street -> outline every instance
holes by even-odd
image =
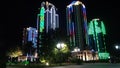
[[[106,63],[89,63],[91,64],[86,63],[88,64],[78,65],[73,65],[65,66],[53,67],[46,67],[49,68],[120,68],[120,64],[116,64]]]
[[[120,63],[113,64],[109,63],[86,63],[82,65],[74,65],[64,66],[60,66],[48,67],[44,67],[47,68],[120,68]],[[18,66],[12,66],[14,67],[10,66],[10,67],[8,65],[7,68],[29,68],[30,67],[24,67],[26,66],[22,67],[18,67],[20,66],[16,67]],[[36,67],[32,66],[30,68],[44,68],[42,67],[38,67],[40,66]]]

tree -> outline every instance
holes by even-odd
[[[11,48],[7,51],[7,59],[8,57],[7,61],[11,63],[11,62],[15,62],[15,63],[19,60],[17,59],[18,57],[23,55],[23,53],[20,47],[19,46],[15,46],[17,47]]]
[[[7,56],[13,57],[17,57],[22,55],[22,49],[21,51],[20,47],[13,47],[15,48],[10,48],[7,53]]]
[[[58,63],[61,62],[59,63],[63,62],[67,62],[68,60],[69,55],[70,57],[70,51],[67,45],[63,45],[65,46],[61,49],[56,49],[58,48],[54,47],[52,52],[53,54],[53,58],[55,63]]]

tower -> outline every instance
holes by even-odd
[[[50,46],[49,40],[50,42],[50,38],[54,35],[54,31],[55,32],[58,27],[59,29],[59,16],[57,12],[57,8],[51,3],[47,2],[42,2],[41,5],[39,14],[37,14],[37,23],[38,37],[38,53],[42,54],[40,55],[45,54],[47,48],[48,50]]]
[[[51,3],[47,2],[42,2],[41,5],[40,12],[41,13],[37,14],[37,30],[38,28],[39,32],[43,32],[43,29],[46,33],[50,32],[48,31],[52,29],[55,30],[57,28],[59,28],[59,16],[57,12],[57,8]]]
[[[32,46],[33,48],[37,48],[37,32],[36,28],[30,27],[26,28],[24,28],[23,31],[23,37],[22,44],[24,45],[28,43],[28,42],[32,42],[33,45]]]
[[[105,35],[106,37],[106,31],[105,26],[103,22],[104,21],[102,21],[98,18],[94,18],[96,19],[92,19],[92,22],[91,20],[88,26],[89,26],[88,32],[89,34],[89,42],[90,44],[89,45],[92,50],[93,48],[93,50],[98,52],[99,58],[100,59],[108,59],[109,55],[109,53],[107,53],[106,47],[106,43],[105,38],[106,40]]]
[[[36,29],[37,28],[29,27],[28,28],[24,28],[23,31],[23,37],[22,44],[23,46],[22,47],[24,51],[23,55],[27,57],[27,60],[34,61],[31,59],[35,58],[33,57],[37,50],[37,39],[38,33]],[[29,58],[28,59],[28,57],[29,57]]]
[[[82,2],[78,1],[73,1],[72,3],[67,6],[66,10],[67,24],[67,35],[69,38],[69,44],[71,49],[73,50],[73,48],[77,47],[81,49],[79,50],[84,50],[87,44],[88,44],[88,40],[87,37],[88,39],[87,27],[87,23],[86,10],[85,6]]]

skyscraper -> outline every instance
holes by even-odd
[[[47,2],[42,2],[41,5],[40,12],[41,13],[37,14],[37,23],[38,37],[38,47],[39,53],[43,52],[42,55],[45,51],[44,47],[45,48],[48,49],[46,48],[50,47],[50,43],[53,43],[51,42],[49,43],[50,36],[51,38],[54,34],[55,31],[57,31],[55,30],[59,28],[59,16],[57,12],[57,8],[51,3]]]
[[[80,50],[84,50],[85,48],[88,43],[88,39],[86,38],[88,38],[87,27],[87,23],[86,10],[85,6],[82,2],[78,1],[73,1],[72,3],[67,6],[66,10],[67,24],[67,34],[69,38],[69,44],[71,49],[72,49],[76,47],[80,48]]]
[[[41,5],[40,12],[37,16],[37,29],[39,29],[39,32],[43,32],[43,29],[46,33],[50,32],[48,31],[52,29],[55,30],[57,28],[59,28],[59,16],[57,12],[57,8],[51,3],[47,2],[42,2]]]
[[[32,46],[33,48],[37,48],[37,33],[38,35],[36,28],[30,27],[26,28],[24,28],[23,31],[23,37],[22,44],[24,45],[28,43],[28,42],[32,42],[33,45]]]
[[[99,58],[100,59],[107,59],[109,57],[109,53],[107,53],[106,46],[105,38],[106,40],[105,35],[106,37],[106,31],[105,26],[103,22],[104,21],[99,20],[101,19],[95,18],[97,19],[92,19],[92,22],[91,20],[88,26],[89,26],[88,32],[89,34],[89,45],[92,50],[93,48],[93,50],[98,52]]]

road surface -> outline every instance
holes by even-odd
[[[91,63],[89,64],[78,65],[74,65],[64,66],[52,67],[46,67],[49,68],[120,68],[120,63],[118,64],[105,63]]]
[[[86,63],[82,65],[74,65],[62,66],[48,67],[44,67],[47,68],[120,68],[120,63],[113,64],[111,63],[88,63],[90,64]],[[38,67],[40,66],[36,67],[32,66],[29,67],[25,66],[27,67],[23,66],[25,67],[15,66],[8,66],[5,68],[44,68],[42,67]]]

